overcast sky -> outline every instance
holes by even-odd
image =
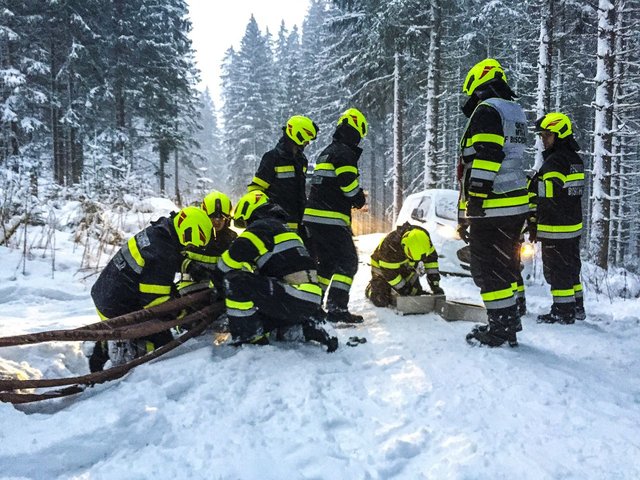
[[[277,35],[280,23],[283,19],[289,31],[295,23],[300,29],[309,4],[308,0],[232,0],[228,3],[214,0],[187,0],[189,7],[193,28],[191,36],[196,53],[196,59],[202,80],[201,88],[208,86],[216,103],[216,108],[219,108],[219,86],[220,64],[226,50],[231,46],[238,48],[251,15],[253,14],[263,34],[268,27],[273,36]]]

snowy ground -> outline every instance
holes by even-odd
[[[141,366],[122,380],[95,387],[73,398],[23,406],[0,404],[0,478],[155,479],[418,479],[640,479],[640,301],[630,300],[612,303],[587,291],[589,320],[572,326],[536,325],[534,316],[549,307],[548,288],[536,285],[527,291],[531,313],[524,319],[519,348],[471,348],[464,339],[472,324],[461,322],[447,323],[435,315],[401,317],[388,310],[372,307],[362,296],[369,268],[362,264],[354,285],[352,309],[366,316],[363,327],[339,330],[342,346],[335,354],[326,354],[319,346],[282,344],[263,347],[214,347],[208,335],[193,341],[168,358]],[[50,259],[31,259],[23,276],[19,253],[0,246],[0,336],[82,325],[96,321],[89,293],[90,281],[84,284],[75,273],[80,257],[69,240],[58,234],[55,278],[51,278]],[[86,360],[75,342],[0,349],[0,369],[21,371],[34,378],[87,373]],[[442,284],[450,298],[480,300],[470,278],[445,278]],[[368,342],[353,349],[343,344],[350,335],[366,336]],[[379,236],[360,237],[361,250],[371,250]]]

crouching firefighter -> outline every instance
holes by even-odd
[[[203,200],[201,207],[208,215],[213,225],[211,241],[202,251],[194,251],[188,250],[184,252],[186,258],[181,265],[181,276],[177,286],[179,295],[181,295],[208,288],[215,288],[218,295],[223,295],[223,275],[218,266],[218,262],[222,253],[228,249],[231,244],[237,237],[237,233],[230,229],[232,204],[228,196],[220,191],[211,191]]]
[[[91,295],[100,318],[104,320],[158,305],[175,296],[174,279],[184,259],[183,251],[205,247],[210,241],[212,229],[212,222],[201,208],[191,206],[172,214],[168,217],[161,217],[129,240],[114,256],[103,270],[91,290]],[[121,342],[97,342],[89,359],[90,372],[101,371],[109,358],[114,365],[126,362],[164,345],[173,340],[171,332],[167,330],[139,339]]]
[[[440,285],[440,277],[437,252],[431,241],[429,233],[423,228],[411,225],[407,222],[388,234],[381,242],[371,256],[371,271],[372,277],[365,291],[366,295],[376,307],[386,307],[391,304],[393,291],[402,296],[416,296],[426,294],[420,283],[420,277],[425,273],[430,287],[433,294],[445,294]]]
[[[544,146],[542,166],[532,180],[530,188],[533,202],[536,208],[533,220],[530,224],[530,235],[542,243],[542,256],[544,277],[551,286],[553,302],[549,313],[538,316],[538,323],[573,324],[575,320],[585,320],[582,284],[580,278],[581,265],[580,252],[580,239],[583,226],[581,200],[584,188],[584,167],[582,159],[578,153],[579,147],[573,136],[570,119],[562,113],[551,112],[536,121],[535,130],[541,137]]]
[[[234,222],[237,227],[246,228],[222,255],[219,264],[220,268],[224,273],[225,300],[231,336],[236,345],[244,343],[267,344],[272,333],[286,339],[302,339],[306,341],[316,341],[326,346],[328,352],[336,351],[339,340],[328,332],[321,306],[322,290],[318,284],[315,265],[299,235],[286,226],[287,215],[280,207],[270,202],[267,195],[260,191],[251,191],[239,200],[234,213]]]
[[[527,139],[526,116],[521,106],[512,100],[516,96],[506,82],[506,75],[499,62],[494,59],[485,59],[470,69],[464,82],[463,91],[470,97],[461,109],[469,119],[461,141],[461,214],[459,231],[469,227],[468,237],[471,257],[471,273],[487,309],[488,325],[477,326],[465,337],[470,344],[480,343],[494,348],[508,342],[510,346],[517,346],[516,332],[522,329],[517,307],[518,281],[516,271],[518,243],[529,208],[527,181],[524,165],[524,155]]]

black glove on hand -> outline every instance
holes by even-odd
[[[444,295],[444,290],[439,286],[432,286],[431,289],[433,294],[436,295]]]
[[[483,199],[478,197],[471,197],[468,202],[467,206],[466,213],[468,217],[485,217],[486,215],[483,206]]]
[[[469,226],[468,224],[458,224],[456,231],[459,236],[464,242],[468,244],[469,242],[469,234],[468,230]]]
[[[366,202],[366,197],[363,190],[361,188],[353,198],[352,201],[352,206],[355,208],[360,209],[365,206]]]
[[[527,230],[529,234],[529,241],[533,243],[537,242],[537,222],[535,218],[530,218],[526,221],[528,222],[526,231]]]

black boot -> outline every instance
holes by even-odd
[[[550,324],[554,323],[565,324],[573,324],[576,318],[575,307],[575,303],[559,304],[553,303],[550,312],[547,314],[539,315],[537,319],[537,323],[546,323]]]
[[[327,347],[327,352],[330,353],[338,349],[338,340],[336,336],[332,336],[327,330],[327,325],[323,318],[314,317],[302,323],[305,341],[315,341]]]
[[[345,309],[346,310],[330,310],[327,314],[327,321],[334,323],[342,322],[343,323],[363,323],[363,316],[356,314],[354,314]]]
[[[575,316],[575,320],[577,320],[582,321],[586,319],[586,313],[584,307],[584,299],[582,298],[576,298]]]
[[[109,359],[108,350],[106,341],[100,341],[95,343],[93,350],[89,358],[89,366],[90,372],[98,372],[103,370],[106,363]]]
[[[503,345],[506,341],[512,347],[518,346],[516,334],[519,323],[521,329],[516,306],[488,312],[488,325],[484,325],[476,326],[466,337],[467,342],[473,345],[478,344],[486,345],[490,347],[497,347]]]

